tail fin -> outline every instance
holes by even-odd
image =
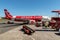
[[[11,19],[12,17],[12,15],[6,10],[8,9],[4,9],[5,16],[7,19]]]

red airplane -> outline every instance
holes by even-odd
[[[55,12],[59,14],[60,14],[60,10],[54,10],[51,12]]]
[[[21,22],[21,21],[26,22],[28,23],[33,22],[33,23],[37,21],[41,21],[42,20],[42,16],[13,16],[9,13],[7,9],[4,9],[5,17],[5,18],[9,20]]]

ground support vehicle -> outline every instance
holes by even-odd
[[[24,24],[22,30],[25,34],[29,34],[29,35],[35,32],[36,31],[32,29],[25,25]]]

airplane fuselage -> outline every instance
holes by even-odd
[[[35,19],[40,20],[42,19],[42,16],[13,16],[13,18],[23,19],[32,20],[37,20]]]

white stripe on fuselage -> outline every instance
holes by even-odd
[[[16,16],[13,16],[13,18],[16,18]]]

